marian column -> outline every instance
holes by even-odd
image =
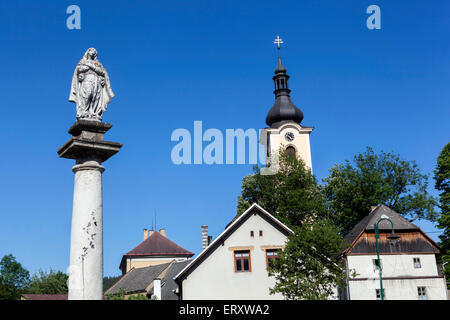
[[[103,235],[102,212],[103,207],[102,198],[102,174],[105,169],[101,164],[118,152],[122,145],[121,143],[105,141],[103,136],[113,125],[102,122],[102,116],[110,100],[114,96],[106,70],[97,59],[97,51],[93,48],[89,48],[74,70],[69,101],[76,103],[76,121],[68,131],[73,136],[58,151],[58,155],[63,158],[76,160],[76,164],[72,169],[75,175],[71,234],[69,280],[69,300],[103,300]]]

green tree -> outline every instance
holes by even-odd
[[[256,202],[293,230],[294,234],[288,238],[285,250],[279,253],[278,259],[269,267],[269,274],[275,276],[276,282],[270,293],[280,293],[289,299],[326,299],[331,295],[335,286],[343,283],[344,273],[339,264],[339,254],[341,250],[342,240],[336,229],[328,218],[328,210],[325,199],[315,178],[300,159],[290,156],[285,151],[280,151],[279,166],[278,172],[272,175],[263,175],[259,167],[255,166],[253,175],[246,176],[242,183],[242,192],[238,199],[237,214],[242,214],[252,203]]]
[[[149,300],[146,295],[141,293],[129,296],[128,298],[125,297],[126,293],[124,289],[122,288],[121,288],[115,293],[106,295],[106,300]],[[154,300],[153,298],[150,300]]]
[[[278,258],[273,261],[269,268],[269,275],[274,276],[276,280],[275,288],[271,288],[271,293],[279,292],[289,299],[326,300],[335,292],[336,286],[341,287],[345,286],[345,273],[341,266],[342,262],[339,253],[341,249],[342,240],[332,222],[328,220],[321,220],[311,224],[304,224],[300,227],[294,227],[295,234],[289,237],[285,249],[278,254]]]
[[[122,288],[120,288],[116,293],[106,294],[105,296],[107,301],[108,300],[125,300],[125,290]]]
[[[20,298],[20,294],[24,292],[22,291],[29,285],[29,272],[25,269],[21,265],[12,254],[4,256],[0,261],[0,300],[15,300]]]
[[[103,291],[105,292],[115,284],[122,276],[107,276],[103,278]]]
[[[435,198],[428,193],[428,177],[421,173],[415,161],[402,160],[398,154],[381,152],[377,155],[369,146],[365,153],[357,154],[353,159],[353,163],[347,160],[343,164],[339,164],[330,169],[330,175],[324,179],[325,184],[323,188],[333,219],[343,235],[348,233],[356,223],[369,213],[371,206],[384,204],[410,220],[423,219],[434,221],[437,216],[435,209],[437,203]]]
[[[305,166],[302,160],[288,155],[285,151],[280,151],[279,166],[279,170],[274,175],[263,175],[259,166],[254,166],[254,174],[243,177],[241,194],[238,198],[237,213],[241,214],[251,206],[255,202],[289,226],[300,226],[303,222],[328,217],[328,213],[324,198],[315,178]]]
[[[450,228],[449,230],[450,224],[450,143],[447,143],[443,148],[437,160],[437,166],[434,172],[435,188],[440,191],[440,195],[439,207],[441,211],[441,214],[438,220],[438,228],[443,229],[443,233],[439,236],[440,240],[441,253],[440,260],[441,263],[445,263],[445,274],[447,279],[450,279]]]
[[[67,283],[68,279],[68,275],[60,271],[55,271],[50,269],[48,273],[41,270],[34,274],[31,278],[30,284],[26,290],[27,293],[34,294],[68,294],[68,288]]]

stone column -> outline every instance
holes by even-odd
[[[84,120],[79,120],[68,130],[72,135],[71,139],[58,150],[59,157],[77,160],[76,164],[72,169],[75,175],[71,235],[69,279],[69,300],[101,300],[103,296],[103,231],[102,216],[103,212],[102,193],[102,174],[105,169],[101,164],[120,150],[122,143],[104,141],[103,136],[113,125],[98,121]]]

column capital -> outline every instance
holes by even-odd
[[[95,160],[90,160],[79,164],[77,164],[74,166],[72,168],[73,173],[75,173],[82,170],[97,170],[101,173],[105,172],[105,168]]]

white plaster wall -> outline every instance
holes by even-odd
[[[414,300],[418,299],[417,292],[417,287],[422,286],[426,287],[428,299],[433,300],[447,299],[445,283],[443,278],[428,279],[410,279],[386,280],[387,277],[415,277],[438,276],[435,254],[421,254],[417,255],[403,254],[399,255],[380,255],[382,267],[383,286],[385,290],[385,295],[387,300]],[[375,289],[380,289],[379,275],[378,270],[373,267],[373,259],[377,259],[377,255],[356,255],[347,257],[348,266],[350,273],[354,270],[357,274],[356,279],[367,278],[371,278],[368,280],[349,280],[349,289],[350,299],[355,300],[376,300]],[[413,258],[420,258],[421,264],[421,268],[414,268]]]
[[[266,269],[266,262],[265,251],[261,249],[261,246],[279,246],[284,245],[287,239],[284,235],[263,219],[258,215],[252,215],[249,219],[234,232],[225,242],[223,246],[220,246],[189,275],[183,282],[182,286],[183,294],[183,299],[203,300],[218,299],[246,299],[250,300],[267,299],[284,299],[281,294],[269,295],[269,288],[273,287],[275,283],[275,279],[268,276]],[[253,250],[250,251],[251,255],[251,272],[235,272],[233,251],[228,250],[231,247],[239,247],[242,246],[254,246]],[[250,237],[250,230],[254,230],[254,238]],[[259,230],[263,230],[263,236],[259,237]]]
[[[438,273],[435,256],[434,254],[426,254],[416,255],[403,254],[399,255],[380,255],[382,266],[382,273],[383,277],[410,276],[437,276]],[[377,255],[351,255],[347,257],[349,270],[354,269],[359,274],[356,278],[362,278],[373,277],[374,275],[378,277],[378,271],[373,266],[373,259],[377,259]],[[414,269],[413,258],[420,258],[422,268]]]
[[[388,280],[383,280],[383,285],[385,292],[385,300],[418,300],[417,287],[426,287],[426,289],[428,300],[447,300],[446,291],[446,287],[443,278],[436,278],[434,279]],[[349,291],[351,300],[376,300],[376,293],[375,289],[379,289],[380,287],[379,279],[373,279],[375,280],[363,281],[349,281]]]

